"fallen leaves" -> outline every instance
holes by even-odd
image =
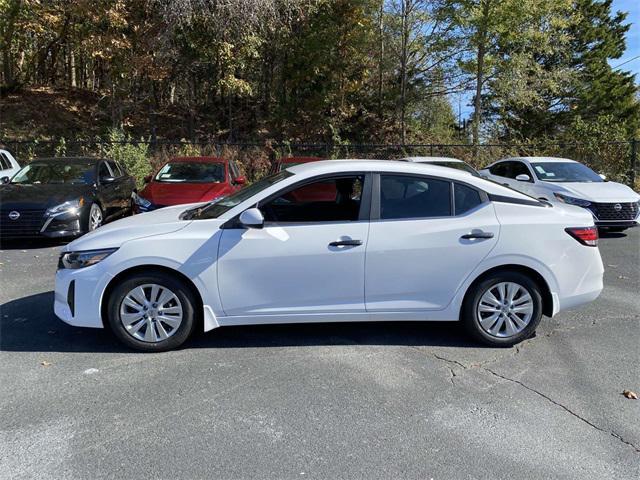
[[[52,365],[52,363],[45,360],[44,360],[40,362],[40,365],[44,367],[47,367]]]
[[[621,393],[628,399],[638,400],[638,395],[634,392],[630,390],[626,389]]]

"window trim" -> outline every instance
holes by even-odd
[[[324,180],[329,179],[336,179],[357,176],[363,176],[364,178],[360,203],[360,208],[357,220],[347,221],[342,220],[338,221],[296,222],[270,222],[265,221],[265,227],[280,227],[295,226],[341,224],[352,224],[370,221],[372,198],[372,172],[356,171],[350,172],[337,172],[315,176],[301,180],[281,189],[251,205],[245,209],[254,208],[258,208],[283,195],[298,188]],[[239,218],[242,212],[240,212],[222,225],[220,229],[248,229],[240,223]]]
[[[374,172],[374,177],[372,202],[370,222],[384,222],[407,221],[423,220],[452,218],[456,217],[455,212],[454,185],[457,182],[474,189],[479,193],[484,204],[487,200],[486,193],[476,187],[465,182],[429,175],[413,173],[397,172],[386,172]],[[425,217],[426,216],[386,219],[381,218],[381,184],[380,179],[382,175],[386,175],[421,178],[448,182],[450,185],[450,215],[445,216]]]

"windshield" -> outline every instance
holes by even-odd
[[[536,175],[540,180],[550,182],[603,182],[603,179],[591,169],[582,164],[574,162],[542,162],[538,163],[531,163]]]
[[[95,163],[75,163],[69,164],[49,162],[44,162],[40,163],[34,162],[22,168],[11,180],[11,184],[65,184],[90,185],[95,182]]]
[[[225,181],[225,167],[223,163],[189,162],[169,162],[163,166],[156,176],[154,180],[160,182],[191,183],[220,183]]]
[[[289,177],[293,174],[285,170],[281,172],[271,175],[240,190],[228,196],[218,199],[213,202],[186,211],[183,215],[183,219],[210,219],[217,218],[226,212],[265,189]]]
[[[475,176],[479,176],[478,172],[469,165],[463,162],[436,161],[437,162],[429,162],[438,166],[442,166],[456,169],[464,171],[470,173]]]

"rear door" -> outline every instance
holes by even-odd
[[[223,308],[227,316],[284,315],[310,315],[326,313],[365,313],[364,298],[364,281],[365,255],[369,227],[370,183],[365,184],[366,174],[356,173],[325,177],[291,187],[258,205],[265,218],[264,229],[247,229],[235,224],[223,230],[218,253],[218,286]],[[305,197],[305,192],[320,187],[333,189],[333,199],[317,200],[313,195]]]
[[[444,309],[450,302],[461,284],[496,244],[499,226],[494,210],[485,193],[463,183],[453,182],[443,178],[401,174],[382,174],[373,182],[372,214],[366,260],[365,297],[367,312],[394,312]]]

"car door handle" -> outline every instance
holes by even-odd
[[[486,239],[493,238],[494,234],[491,232],[478,231],[474,231],[474,232],[460,236],[462,237],[459,238],[464,239]]]
[[[331,247],[348,246],[359,246],[363,244],[364,243],[360,240],[342,240],[338,241],[334,241],[329,243],[330,248]]]

